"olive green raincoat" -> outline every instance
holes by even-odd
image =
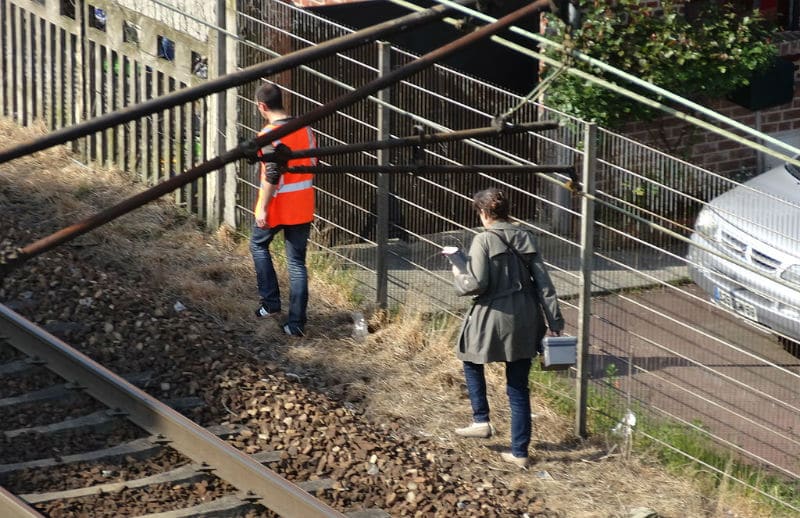
[[[533,233],[516,225],[505,222],[495,222],[490,229],[475,236],[470,247],[466,273],[455,275],[455,288],[460,295],[474,295],[474,303],[463,322],[457,343],[457,356],[460,360],[480,364],[503,361],[508,362],[536,356],[538,346],[548,327],[553,331],[562,331],[564,324],[554,287],[544,264]],[[502,233],[507,241],[524,257],[535,278],[537,289],[532,284],[528,272],[514,253],[493,232]]]

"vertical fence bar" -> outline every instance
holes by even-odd
[[[139,179],[147,184],[149,181],[148,171],[149,163],[149,129],[152,123],[152,115],[136,120],[136,133],[135,137],[137,151],[137,169]],[[142,102],[150,98],[148,94],[148,80],[145,67],[142,61],[137,60],[135,63],[136,79],[135,77],[136,91],[136,103]]]
[[[112,51],[112,46],[108,44],[103,45],[104,54],[103,79],[103,96],[101,105],[103,114],[113,112],[116,108],[114,102],[117,92],[114,81],[116,73],[115,70],[116,65],[115,60],[116,53]],[[117,128],[116,126],[104,131],[104,144],[105,164],[109,169],[115,165],[115,135]]]
[[[64,68],[64,30],[54,24],[53,27],[54,31],[53,38],[54,70],[53,82],[54,92],[53,91],[54,107],[53,118],[51,128],[53,130],[63,127],[65,109],[64,94],[65,89]]]
[[[99,117],[102,112],[103,98],[103,71],[104,53],[101,45],[93,40],[89,40],[86,44],[92,57],[90,61],[92,68],[91,76],[88,80],[89,86],[88,90],[89,94],[87,112],[87,118]],[[90,139],[91,145],[91,150],[90,159],[102,164],[105,136],[104,132],[97,132],[92,134]]]
[[[14,64],[15,83],[14,96],[15,100],[14,104],[15,108],[14,118],[19,124],[24,124],[24,111],[23,78],[24,74],[22,68],[24,60],[22,49],[24,49],[22,35],[24,23],[22,19],[22,10],[15,7],[16,16],[13,16],[14,12],[12,11],[11,21],[14,26],[14,48],[16,52],[12,51],[15,59]]]
[[[221,213],[218,220],[214,224],[226,223],[232,227],[236,226],[236,197],[238,169],[238,162],[227,165],[222,171],[220,202]],[[235,147],[237,143],[237,110],[236,89],[229,89],[222,93],[218,94],[220,101],[220,118],[224,123],[224,135],[219,137],[221,146],[228,149]],[[220,31],[218,35],[219,41],[218,49],[219,75],[235,72],[237,61],[236,40],[228,41],[228,35]],[[237,2],[233,0],[220,0],[218,6],[218,25],[230,32],[237,33]]]
[[[115,52],[114,55],[117,61],[117,69],[114,82],[116,91],[116,97],[114,106],[114,110],[118,110],[124,108],[128,102],[127,98],[129,85],[126,77],[128,69],[128,64],[124,54]],[[128,169],[126,147],[126,134],[131,126],[131,122],[117,126],[116,130],[115,145],[116,162],[119,168],[124,171]],[[120,41],[114,41],[115,48],[120,48]]]
[[[186,118],[187,105],[183,104],[173,109],[175,121],[176,148],[175,159],[175,167],[177,172],[181,173],[187,168],[186,161],[186,147],[190,137],[187,137]],[[176,205],[180,206],[182,202],[185,188],[179,188],[174,191],[174,197]],[[178,88],[185,88],[185,83],[179,83]]]
[[[62,92],[64,97],[64,109],[63,114],[62,127],[67,127],[77,122],[75,116],[78,104],[77,100],[75,96],[76,86],[75,80],[78,73],[77,68],[76,57],[78,53],[74,43],[74,35],[66,29],[62,29],[63,42],[62,49],[63,56],[62,65],[64,80]],[[77,150],[77,144],[74,140],[70,145],[72,150]]]
[[[49,109],[49,100],[47,96],[46,82],[47,70],[49,63],[49,55],[47,52],[47,44],[46,35],[48,31],[48,26],[44,19],[36,15],[36,50],[37,60],[35,80],[37,84],[37,116],[42,124],[47,124],[47,109]]]
[[[27,126],[31,124],[34,118],[33,105],[33,99],[34,95],[32,78],[33,74],[33,60],[34,62],[31,33],[33,16],[29,11],[21,10],[22,16],[22,38],[23,46],[17,49],[23,64],[22,71],[24,78],[24,90],[22,94],[24,98],[25,106],[24,115],[22,125]]]
[[[587,386],[589,381],[588,362],[588,352],[590,332],[591,306],[591,293],[593,258],[594,208],[593,198],[595,194],[595,177],[597,150],[597,125],[590,123],[586,123],[584,131],[584,152],[582,168],[582,181],[581,256],[581,270],[579,304],[577,367],[576,392],[576,412],[575,433],[581,437],[586,437],[587,433],[586,427],[587,399]]]
[[[32,11],[29,15],[29,25],[30,29],[29,40],[31,45],[29,67],[31,89],[29,94],[31,106],[31,111],[30,120],[34,121],[42,118],[42,109],[44,102],[40,89],[42,85],[41,70],[42,56],[41,36],[39,26],[39,17]]]
[[[0,115],[7,116],[9,112],[8,105],[9,86],[6,78],[10,77],[9,68],[11,49],[11,43],[7,40],[10,31],[8,25],[9,16],[8,11],[9,7],[6,0],[0,0],[0,19],[4,21],[0,25],[0,74],[4,79],[0,84]]]
[[[174,131],[173,120],[175,109],[173,108],[165,111],[163,121],[163,131],[161,139],[164,143],[162,159],[163,171],[161,181],[172,177],[174,173],[173,169],[174,145],[175,140]],[[174,79],[169,75],[165,73],[164,80],[164,94],[168,93],[174,90]]]
[[[53,75],[54,68],[53,64],[56,52],[54,42],[54,35],[53,24],[43,18],[42,24],[43,80],[42,90],[43,94],[43,104],[42,111],[45,124],[48,129],[54,128],[54,97],[53,92],[55,79]]]
[[[130,121],[125,125],[124,140],[121,144],[120,152],[122,157],[121,162],[125,171],[131,172],[135,171],[137,151],[136,138],[136,133],[137,121]],[[122,80],[124,85],[123,89],[124,93],[121,102],[122,107],[135,104],[136,86],[135,63],[129,56],[122,54],[121,59],[123,66]]]
[[[230,164],[208,176],[204,195],[207,199],[206,222],[212,228],[221,222],[224,203],[223,183],[233,164]],[[217,154],[223,153],[227,147],[228,142],[226,137],[229,129],[235,126],[228,126],[228,117],[227,107],[229,100],[227,91],[219,93],[213,98],[212,105],[216,110],[214,129],[212,140]],[[227,54],[226,35],[221,31],[217,31],[215,42],[217,74],[221,76],[227,72]],[[216,4],[216,20],[219,27],[226,29],[227,21],[227,8],[225,0],[218,0]]]
[[[73,57],[73,67],[69,70],[73,78],[71,85],[71,93],[73,100],[73,107],[72,118],[67,125],[72,125],[84,120],[88,119],[89,109],[86,103],[88,102],[84,94],[87,90],[88,79],[84,61],[87,57],[85,28],[86,18],[82,2],[76,2],[77,29],[78,35],[69,34],[70,43],[69,47]],[[81,153],[84,160],[88,160],[88,140],[84,138],[74,142],[73,149]]]
[[[158,135],[158,131],[161,117],[161,112],[150,114],[150,122],[148,135],[149,145],[149,170],[147,174],[147,185],[153,186],[159,183],[159,157],[160,143]],[[155,68],[145,67],[146,75],[149,75],[148,84],[149,92],[148,99],[158,97],[158,86],[160,73]]]
[[[204,194],[206,191],[206,177],[203,176],[197,179],[191,190],[191,197],[193,204],[191,207],[192,212],[199,215],[203,219],[205,216],[206,207]],[[200,151],[199,161],[201,162],[206,160],[208,156],[206,152],[209,144],[208,125],[206,119],[209,109],[208,102],[208,98],[201,99],[200,124],[200,128],[202,147]]]
[[[376,229],[377,254],[376,261],[376,301],[380,308],[386,308],[388,300],[388,268],[387,261],[389,213],[389,173],[378,173],[376,199],[377,210]],[[378,104],[377,123],[377,136],[378,140],[388,139],[391,134],[391,111],[383,104]],[[388,42],[378,42],[379,54],[378,66],[380,77],[391,72],[391,47]],[[389,165],[390,153],[389,149],[382,149],[377,152],[378,166]],[[377,92],[378,99],[387,103],[390,103],[391,90],[387,88]]]

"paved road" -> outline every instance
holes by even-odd
[[[784,351],[775,338],[705,302],[706,297],[695,285],[681,287],[682,293],[666,288],[635,293],[596,297],[593,302],[593,337],[590,360],[593,377],[610,382],[657,412],[700,424],[718,436],[719,440],[753,453],[746,455],[755,461],[773,465],[778,470],[800,479],[800,360]],[[609,366],[614,363],[617,374],[616,379],[608,380]]]

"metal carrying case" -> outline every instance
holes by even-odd
[[[542,339],[542,357],[541,366],[543,370],[565,370],[576,363],[577,359],[577,337],[573,336],[547,336]]]

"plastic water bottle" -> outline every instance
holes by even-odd
[[[363,341],[368,334],[368,325],[362,312],[354,312],[352,315],[353,321],[354,323],[352,335],[356,341]]]

